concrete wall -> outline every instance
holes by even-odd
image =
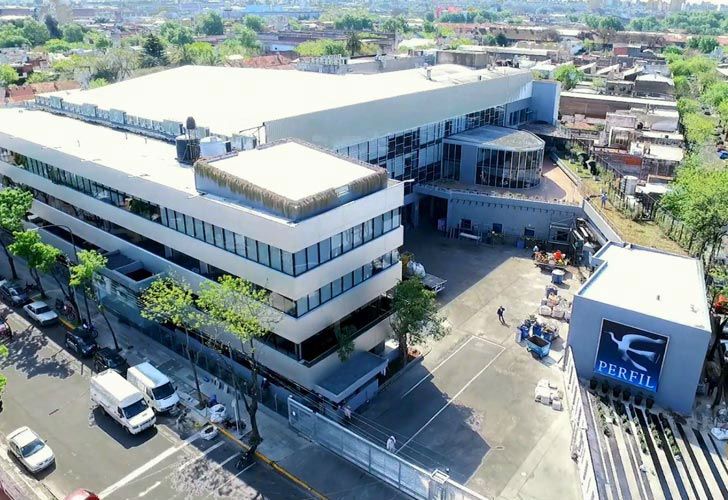
[[[437,52],[436,58],[437,64],[455,64],[480,69],[484,68],[495,60],[494,56],[488,53],[482,52],[448,51],[441,50]]]
[[[656,394],[644,392],[644,396],[653,397],[659,406],[687,415],[692,412],[696,387],[699,381],[710,339],[710,333],[699,329],[677,324],[655,317],[645,315],[588,299],[578,295],[574,298],[568,343],[572,350],[576,369],[581,378],[592,379],[601,328],[602,318],[670,337]],[[634,395],[637,388],[626,385]],[[608,379],[610,385],[616,384],[616,380]]]
[[[530,108],[536,112],[529,118],[533,121],[541,121],[554,125],[558,119],[558,117],[561,89],[561,83],[554,81],[534,81],[532,85],[532,92]]]

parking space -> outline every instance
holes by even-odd
[[[523,346],[515,342],[515,327],[525,318],[536,311],[550,278],[533,265],[528,251],[502,246],[494,247],[446,239],[433,232],[417,231],[407,236],[405,246],[428,271],[448,280],[448,287],[438,299],[452,330],[446,338],[425,347],[426,355],[422,363],[414,365],[389,385],[365,411],[363,417],[379,428],[380,435],[387,432],[396,437],[398,452],[401,456],[428,469],[448,469],[452,478],[489,497],[557,499],[579,499],[576,471],[570,458],[568,414],[534,402],[534,389],[539,379],[547,378],[563,388],[561,372],[557,365],[563,353],[563,339],[556,343],[550,356],[542,361],[534,360]],[[500,305],[505,307],[507,325],[500,325],[495,312]],[[568,281],[560,293],[568,294],[577,284]]]

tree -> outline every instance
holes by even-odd
[[[47,52],[54,53],[64,53],[70,51],[72,47],[71,44],[61,39],[50,39],[45,43],[44,48]]]
[[[84,29],[79,25],[74,23],[70,23],[72,24],[65,25],[62,30],[63,34],[63,39],[70,43],[78,43],[83,42],[84,38]]]
[[[313,40],[301,43],[296,48],[296,52],[302,57],[317,57],[325,55],[337,55],[347,56],[348,52],[344,42],[331,40],[332,39],[321,39],[317,40]]]
[[[58,39],[62,38],[63,34],[60,28],[59,29],[59,24],[55,17],[49,14],[47,14],[44,19],[44,23],[49,33],[49,38],[53,38]]]
[[[374,26],[372,18],[365,12],[360,14],[348,13],[334,21],[335,28],[339,30],[354,31],[373,30]]]
[[[93,89],[102,87],[107,85],[110,83],[104,78],[95,78],[90,81],[88,85],[88,89]]]
[[[558,67],[554,72],[554,78],[561,83],[565,90],[573,89],[584,77],[584,72],[578,69],[572,64],[567,64]]]
[[[7,379],[4,375],[0,374],[0,399],[1,399],[5,389],[7,385]],[[0,345],[0,359],[3,359],[7,357],[9,353],[8,347],[5,345]]]
[[[266,24],[262,17],[254,15],[249,15],[244,17],[244,26],[258,33],[264,31],[266,27]]]
[[[30,74],[26,80],[26,83],[31,84],[47,82],[54,80],[54,75],[49,72],[43,71],[35,71]]]
[[[353,57],[362,50],[362,42],[359,36],[356,32],[352,32],[347,39],[346,43],[346,47],[350,55]]]
[[[114,330],[106,314],[104,306],[94,286],[93,280],[95,275],[99,273],[106,266],[108,259],[95,250],[80,250],[77,254],[78,262],[69,268],[70,275],[69,284],[72,288],[82,290],[88,323],[91,325],[92,321],[88,300],[90,298],[96,302],[98,310],[104,319],[112,335],[115,347],[118,351],[120,348]]]
[[[217,12],[209,11],[200,15],[197,20],[197,26],[198,32],[208,36],[217,35],[222,35],[224,32],[224,25],[221,16]]]
[[[215,323],[238,340],[240,344],[240,349],[246,356],[251,374],[251,380],[247,387],[247,396],[242,398],[251,423],[250,449],[253,454],[262,440],[257,421],[258,400],[260,396],[258,378],[260,370],[256,352],[256,340],[266,335],[280,318],[278,313],[267,305],[269,292],[257,288],[251,283],[237,277],[226,275],[219,278],[218,283],[207,282],[201,285],[198,295],[198,307]]]
[[[5,87],[16,82],[19,78],[19,76],[15,69],[11,66],[6,64],[0,64],[0,87]]]
[[[395,33],[405,33],[410,31],[409,26],[405,18],[401,16],[389,18],[382,23],[382,30],[386,32]]]
[[[204,405],[204,398],[200,387],[196,363],[193,359],[189,343],[190,335],[190,329],[198,327],[201,319],[199,311],[195,307],[195,296],[189,284],[168,276],[155,279],[142,294],[140,299],[142,306],[141,314],[144,318],[161,323],[168,323],[184,331],[186,342],[186,352],[193,374],[200,405]]]
[[[39,22],[32,19],[25,19],[22,28],[23,35],[30,43],[33,47],[42,45],[50,39],[50,34],[48,29],[45,24]]]
[[[193,31],[189,28],[180,24],[180,23],[168,21],[163,24],[160,29],[160,36],[172,45],[180,47],[194,42],[194,36]]]
[[[14,241],[8,246],[8,250],[15,256],[25,260],[29,269],[30,273],[37,285],[42,297],[47,298],[42,282],[41,273],[48,273],[54,268],[62,254],[59,249],[42,241],[37,231],[33,230],[26,230],[14,232]]]
[[[508,45],[508,40],[506,36],[503,32],[501,32],[496,35],[495,39],[496,45],[504,47]]]
[[[138,68],[140,64],[139,55],[134,51],[127,48],[113,48],[106,51],[104,55],[95,59],[92,69],[92,74],[94,79],[102,79],[111,82],[116,82],[124,79],[132,75],[134,70]]]
[[[238,42],[243,46],[248,48],[257,50],[260,46],[258,41],[258,37],[256,32],[250,28],[241,24],[236,24],[233,29],[234,35],[234,39]]]
[[[337,353],[340,361],[344,362],[348,360],[354,352],[355,348],[353,336],[357,329],[352,325],[345,325],[343,328],[338,321],[333,328],[338,345]]]
[[[698,50],[703,53],[708,54],[714,51],[719,45],[719,44],[716,38],[712,36],[692,36],[688,41],[687,47]]]
[[[23,227],[23,220],[30,209],[34,198],[30,192],[16,188],[5,188],[0,191],[0,227],[5,233],[5,235],[0,234],[0,243],[8,260],[13,280],[18,278],[13,258],[10,252],[4,236],[22,231]]]
[[[449,333],[449,329],[445,324],[444,318],[439,315],[434,292],[427,290],[418,278],[410,278],[402,281],[394,288],[393,307],[394,311],[391,317],[390,322],[395,338],[399,343],[399,349],[403,367],[407,362],[408,346],[412,344],[419,344],[429,338],[436,340],[441,338]]]
[[[142,60],[142,66],[146,67],[163,66],[167,64],[167,59],[164,45],[161,40],[157,35],[150,33],[145,37],[142,45],[144,54]]]

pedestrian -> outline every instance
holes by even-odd
[[[506,325],[506,323],[504,317],[505,308],[501,305],[498,309],[497,312],[498,318],[500,322],[502,325]]]
[[[393,454],[396,450],[396,439],[394,436],[390,436],[387,441],[386,445],[386,449]]]
[[[540,250],[537,244],[533,246],[533,253],[532,257],[535,259],[538,254],[539,254]]]
[[[351,410],[348,404],[345,404],[343,408],[343,411],[345,418],[346,423],[350,423],[351,421],[352,413],[351,415]]]
[[[606,208],[606,203],[608,198],[606,192],[602,191],[601,196],[601,206],[603,209]]]

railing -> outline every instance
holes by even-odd
[[[288,415],[289,425],[297,431],[359,467],[365,471],[411,497],[422,500],[436,499],[449,500],[486,500],[483,496],[453,481],[443,472],[436,470],[431,473],[409,462],[347,429],[289,397],[288,402]]]

